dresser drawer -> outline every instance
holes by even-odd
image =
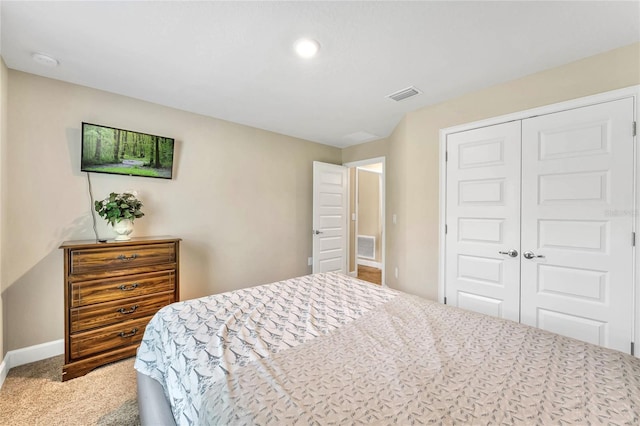
[[[129,320],[151,316],[156,313],[159,309],[169,304],[174,302],[174,293],[165,293],[165,294],[126,299],[121,301],[110,302],[78,308],[71,309],[70,316],[70,332],[74,333],[123,322]]]
[[[134,245],[118,247],[106,247],[103,249],[78,249],[70,251],[69,272],[71,275],[78,274],[83,274],[124,268],[129,269],[151,265],[176,262],[176,246],[173,242],[164,244],[146,245]]]
[[[147,317],[139,319],[125,322],[101,328],[91,331],[73,334],[70,335],[70,355],[71,359],[78,359],[114,349],[137,344],[141,341],[146,327],[151,317]]]
[[[99,303],[113,301],[171,291],[174,290],[176,283],[176,272],[172,270],[154,273],[133,275],[129,276],[103,280],[75,282],[69,284],[70,307],[73,308]]]

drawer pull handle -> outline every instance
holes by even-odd
[[[120,332],[119,335],[122,338],[127,338],[135,336],[137,334],[138,330],[137,328],[133,328],[130,333]]]
[[[116,258],[124,262],[128,262],[133,260],[137,258],[139,256],[135,253],[128,257],[122,254]]]
[[[136,289],[139,285],[139,283],[134,283],[130,285],[129,286],[124,284],[117,287],[119,289],[123,291],[130,291]]]
[[[125,310],[124,308],[120,308],[116,311],[122,314],[131,314],[133,313],[138,309],[139,305],[135,305],[128,310]]]

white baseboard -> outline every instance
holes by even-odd
[[[358,258],[357,260],[357,264],[360,265],[372,267],[380,269],[382,269],[382,263],[380,262]]]
[[[1,388],[5,380],[10,369],[16,367],[33,362],[39,361],[44,359],[63,354],[64,352],[64,339],[53,341],[7,352],[4,358],[0,364],[0,388]]]

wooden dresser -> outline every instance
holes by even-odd
[[[135,355],[149,319],[162,307],[179,300],[179,239],[171,237],[144,237],[124,241],[100,243],[94,240],[65,242],[59,247],[64,250],[65,358],[62,377],[63,381],[84,375],[96,367]]]

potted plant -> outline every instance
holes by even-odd
[[[144,216],[144,214],[141,210],[142,202],[138,200],[134,192],[125,192],[120,194],[112,192],[103,200],[99,201],[95,201],[95,211],[110,224],[118,235],[114,240],[121,241],[130,239],[129,235],[133,230],[133,221],[137,218]]]

